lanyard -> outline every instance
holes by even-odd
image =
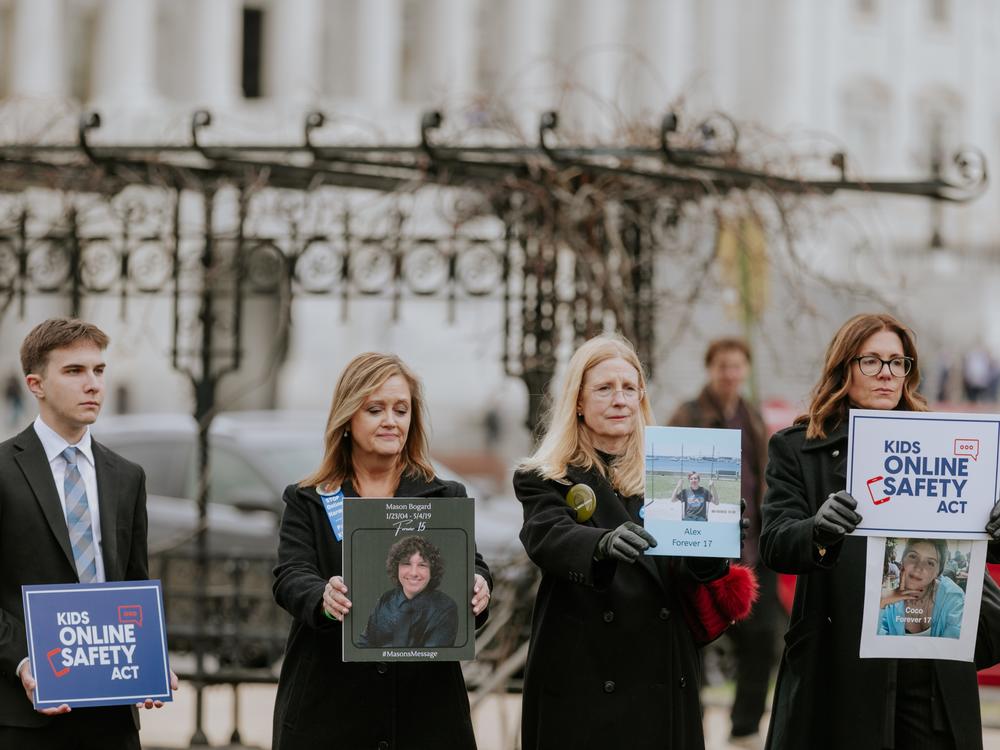
[[[344,495],[342,491],[339,487],[330,492],[326,493],[322,490],[329,486],[317,486],[316,490],[319,495],[322,502],[332,529],[337,541],[340,542],[343,540],[343,505]]]

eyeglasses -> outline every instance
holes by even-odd
[[[888,365],[890,374],[895,377],[900,378],[907,376],[911,369],[913,361],[911,357],[906,356],[893,358],[889,360],[885,360],[873,355],[864,355],[853,358],[852,361],[858,362],[859,368],[862,374],[871,377],[876,377],[881,374],[884,367]]]
[[[641,400],[644,395],[644,390],[633,385],[626,385],[619,389],[615,388],[608,384],[592,387],[589,390],[593,397],[600,401],[611,401],[617,393],[621,393],[624,400],[629,403],[636,403]]]

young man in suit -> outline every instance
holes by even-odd
[[[23,341],[20,355],[27,386],[37,401],[39,417],[17,436],[0,444],[0,748],[140,749],[137,710],[123,706],[71,710],[67,705],[35,711],[32,704],[35,666],[28,661],[21,585],[148,579],[145,477],[142,469],[93,441],[88,427],[98,418],[104,395],[104,352],[110,339],[98,327],[79,320],[55,317],[36,326]],[[150,700],[144,704],[148,709],[162,704]],[[171,673],[172,689],[177,687],[176,676]]]

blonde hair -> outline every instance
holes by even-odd
[[[433,478],[434,472],[429,456],[424,400],[421,383],[414,373],[397,356],[369,352],[357,356],[348,363],[339,378],[335,387],[324,436],[325,450],[321,465],[313,474],[300,481],[299,486],[307,487],[328,483],[339,487],[347,478],[353,478],[352,441],[346,430],[352,418],[372,394],[394,376],[400,375],[408,382],[411,399],[411,419],[408,434],[401,456],[402,471],[429,480]]]
[[[646,391],[646,381],[642,366],[632,344],[618,335],[602,335],[589,340],[579,347],[571,357],[562,387],[549,413],[544,437],[533,455],[523,461],[518,468],[533,471],[548,479],[564,479],[568,465],[587,470],[595,469],[610,482],[615,489],[627,496],[640,495],[644,492],[643,456],[644,452],[644,427],[654,423]],[[642,394],[642,398],[635,413],[635,425],[624,452],[607,467],[601,461],[585,423],[578,416],[578,406],[583,382],[587,372],[596,365],[613,358],[622,358],[636,369]]]
[[[912,332],[893,316],[883,314],[858,314],[846,321],[836,333],[827,350],[822,376],[812,391],[811,402],[807,413],[798,417],[794,423],[808,425],[806,435],[808,439],[825,438],[828,432],[847,420],[849,405],[848,393],[853,375],[852,360],[861,353],[861,348],[870,336],[883,331],[895,332],[899,337],[903,347],[903,354],[912,359],[911,369],[904,380],[901,397],[894,410],[917,411],[928,411],[925,399],[916,391],[920,381],[919,361]]]

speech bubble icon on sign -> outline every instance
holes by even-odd
[[[980,448],[980,443],[979,439],[954,439],[954,454],[956,457],[961,456],[967,456],[977,461]]]
[[[118,605],[118,620],[120,624],[133,623],[142,628],[142,605]]]

